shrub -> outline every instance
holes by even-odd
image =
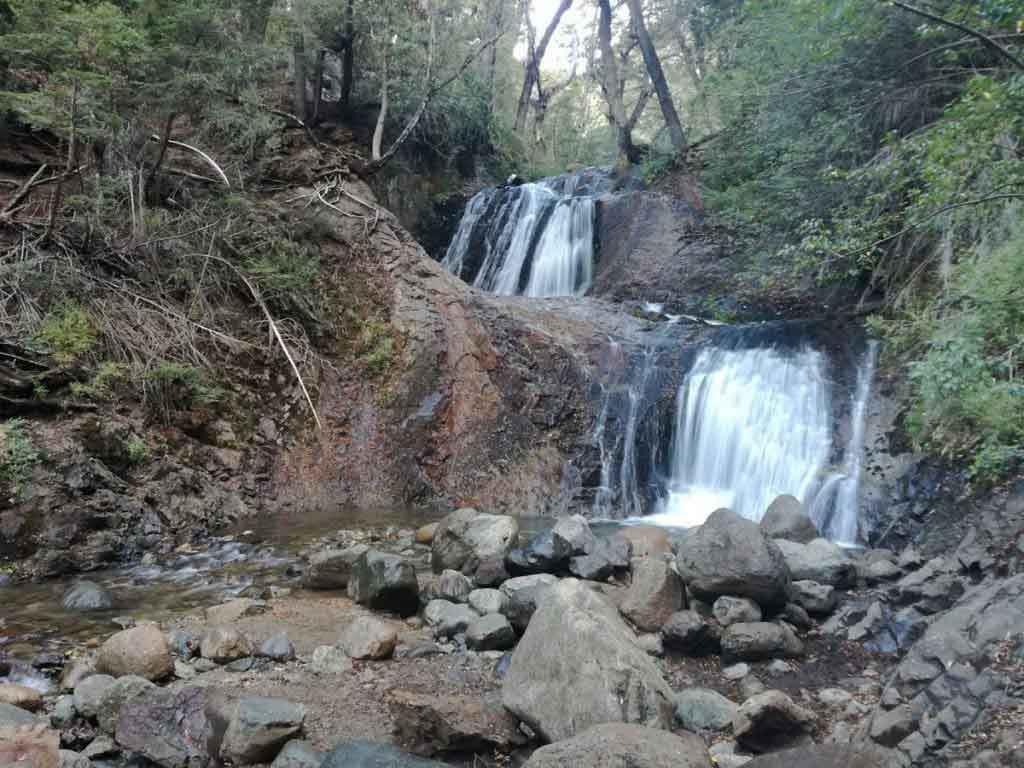
[[[44,318],[36,334],[36,338],[59,363],[66,364],[75,362],[93,349],[98,341],[98,332],[88,312],[76,303],[68,301],[60,304],[50,310]]]
[[[10,496],[16,499],[21,497],[26,489],[34,467],[41,460],[41,456],[26,431],[23,420],[16,418],[0,424],[0,484]]]
[[[168,422],[172,413],[198,408],[206,408],[215,404],[224,398],[225,391],[208,382],[202,371],[194,367],[173,362],[162,362],[147,372],[145,376],[147,400]]]

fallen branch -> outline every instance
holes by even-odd
[[[323,431],[323,426],[315,406],[299,370],[268,308],[262,298],[256,286],[231,262],[218,256],[211,255],[208,257],[227,265],[244,283],[263,312],[277,341],[290,365],[308,404],[317,426],[318,430]]]
[[[154,133],[150,138],[152,141],[161,142],[166,141],[166,145],[186,150],[202,158],[217,174],[225,186],[229,188],[231,186],[227,176],[218,164],[206,153],[194,146],[175,140],[165,139]]]
[[[70,410],[79,411],[94,411],[99,407],[95,404],[55,398],[14,398],[0,395],[0,416],[7,417],[37,413],[65,412]]]
[[[899,0],[890,0],[894,6],[942,25],[956,29],[981,41],[1012,63],[1019,69],[1024,70],[1024,62],[990,36],[958,22],[945,18],[924,10],[904,3]]]
[[[0,220],[8,219],[31,189],[47,167],[47,164],[42,164],[35,173],[15,194],[4,209],[0,213]]]

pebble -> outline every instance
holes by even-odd
[[[724,668],[722,669],[722,673],[725,678],[733,681],[742,679],[749,673],[750,669],[749,665],[741,662]]]

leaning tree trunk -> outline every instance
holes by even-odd
[[[382,80],[380,102],[380,109],[372,140],[371,157],[373,162],[379,162],[383,160],[382,150],[383,134],[389,108],[389,65],[386,47],[383,53]]]
[[[540,81],[540,66],[552,37],[564,15],[572,5],[572,0],[561,0],[559,5],[553,17],[536,47],[532,46],[533,32],[529,19],[529,5],[526,5],[526,21],[530,44],[525,69],[523,86],[517,108],[514,129],[517,133],[521,133],[525,128],[529,110],[531,93]]]
[[[611,38],[611,25],[612,13],[609,0],[598,0],[599,9],[598,34],[602,65],[602,90],[609,107],[608,115],[616,133],[616,140],[620,165],[629,165],[638,161],[638,154],[632,140],[632,131],[625,109],[621,91],[616,57]]]
[[[294,2],[293,7],[295,15],[296,29],[294,33],[293,42],[294,87],[293,98],[293,109],[296,117],[302,120],[307,120],[306,107],[306,97],[305,93],[307,74],[306,70],[305,45],[300,8],[299,2]]]
[[[627,0],[644,62],[657,96],[673,148],[679,156],[684,156],[687,150],[687,141],[669,89],[668,84],[657,53],[649,34],[643,17],[642,0]]]
[[[354,0],[348,0],[346,7],[345,20],[345,43],[342,58],[342,75],[340,101],[340,105],[343,111],[349,110],[354,76],[354,53],[355,37],[354,14]]]

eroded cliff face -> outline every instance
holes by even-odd
[[[360,273],[374,286],[395,338],[395,361],[384,379],[368,382],[329,368],[324,372],[320,396],[324,433],[282,453],[274,474],[276,487],[296,504],[353,502],[362,505],[423,504],[445,508],[455,504],[473,504],[483,509],[528,514],[545,514],[564,509],[573,490],[563,486],[564,469],[593,423],[592,385],[599,360],[611,337],[637,347],[652,325],[600,300],[503,298],[477,292],[446,272],[419,247],[389,213],[383,211],[369,235],[361,220],[367,211],[350,200],[343,215],[320,211],[338,256],[358,254]],[[367,200],[370,190],[354,187],[357,196]]]

